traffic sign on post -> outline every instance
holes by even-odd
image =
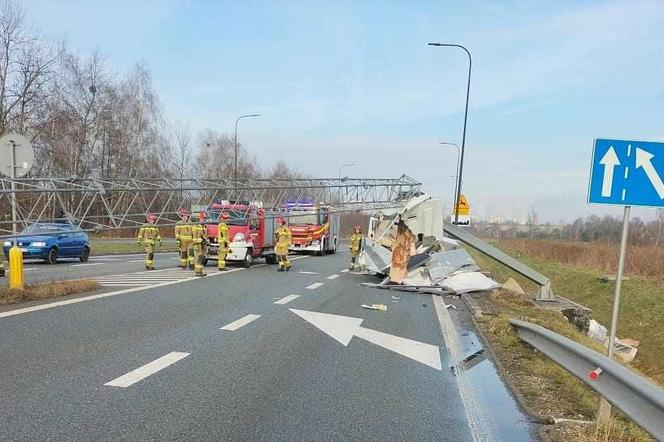
[[[630,206],[641,206],[664,207],[664,143],[639,141],[595,139],[588,191],[588,202],[598,204],[619,205],[624,207],[623,222],[610,333],[608,348],[608,357],[613,357],[618,322],[620,299],[629,227]],[[599,420],[605,423],[610,420],[610,405],[603,397],[600,403]]]
[[[664,207],[664,143],[620,140],[596,139],[594,144],[593,159],[591,167],[590,182],[588,196],[588,203],[628,206],[643,206]]]

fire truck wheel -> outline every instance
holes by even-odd
[[[253,251],[252,249],[248,249],[246,253],[245,258],[242,262],[242,266],[245,268],[247,268],[251,267],[253,260]]]

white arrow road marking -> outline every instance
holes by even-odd
[[[355,332],[355,336],[391,351],[421,363],[429,366],[438,370],[442,370],[439,348],[436,346],[369,329],[360,326]]]
[[[362,318],[351,317],[301,310],[289,309],[293,312],[343,345],[347,347],[354,335],[369,342],[438,370],[442,370],[439,348],[436,346],[373,330],[361,327]]]
[[[221,327],[221,330],[235,331],[240,328],[261,317],[261,315],[249,314],[231,323]]]
[[[620,163],[617,155],[615,150],[612,145],[609,149],[598,163],[604,165],[604,172],[603,176],[601,196],[604,197],[610,197],[612,193],[612,189],[614,172],[615,167],[620,165]]]
[[[274,302],[274,304],[284,305],[295,299],[299,297],[299,295],[295,295],[291,294]]]
[[[661,199],[664,199],[664,183],[651,162],[654,155],[640,148],[636,148],[636,169],[642,168],[646,174],[652,185]]]
[[[306,289],[310,289],[312,290],[320,287],[324,285],[324,283],[314,283],[306,287]]]
[[[352,338],[355,332],[364,319],[351,317],[315,312],[302,310],[290,309],[290,311],[296,314],[328,335],[346,347]]]
[[[190,355],[190,353],[176,352],[171,352],[145,365],[127,373],[124,375],[104,384],[104,385],[117,387],[126,388],[165,368]]]

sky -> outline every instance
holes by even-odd
[[[97,49],[107,58],[110,70],[123,74],[138,60],[147,63],[169,121],[182,120],[195,132],[208,128],[232,134],[237,115],[257,113],[262,116],[239,122],[238,138],[265,168],[280,159],[301,172],[316,177],[338,176],[340,164],[356,163],[342,174],[357,177],[397,177],[404,173],[422,182],[425,190],[451,204],[457,157],[456,148],[437,144],[442,141],[461,144],[469,58],[460,49],[427,46],[428,42],[461,43],[469,49],[473,58],[463,183],[473,216],[523,219],[529,210],[536,210],[541,221],[560,222],[591,214],[621,214],[620,209],[586,204],[593,139],[606,138],[664,141],[664,2],[660,1],[388,1],[130,1],[23,0],[29,26],[47,38],[66,38],[69,48],[83,55]],[[646,219],[654,217],[653,209],[637,209],[632,214]]]

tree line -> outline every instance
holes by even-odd
[[[0,135],[13,132],[27,136],[35,150],[35,162],[31,176],[94,178],[134,177],[205,178],[231,177],[233,172],[233,138],[227,134],[210,129],[194,136],[185,123],[166,121],[158,93],[155,89],[149,68],[144,62],[137,62],[128,72],[121,74],[112,71],[99,51],[81,55],[69,49],[65,41],[53,41],[40,36],[27,28],[24,11],[18,1],[4,0],[0,2]],[[298,175],[282,162],[262,171],[254,157],[238,142],[238,178],[290,177]]]
[[[500,223],[478,222],[473,223],[471,227],[474,232],[485,237],[499,239],[526,238],[554,239],[561,240],[619,242],[622,234],[622,218],[608,215],[603,216],[591,215],[585,218],[578,218],[570,223],[559,225],[554,225],[550,223],[539,223],[537,213],[530,211],[528,217],[528,221],[523,225],[511,222]],[[629,243],[636,245],[645,245],[664,246],[664,209],[657,209],[655,219],[648,221],[635,217],[630,220],[629,231]]]

